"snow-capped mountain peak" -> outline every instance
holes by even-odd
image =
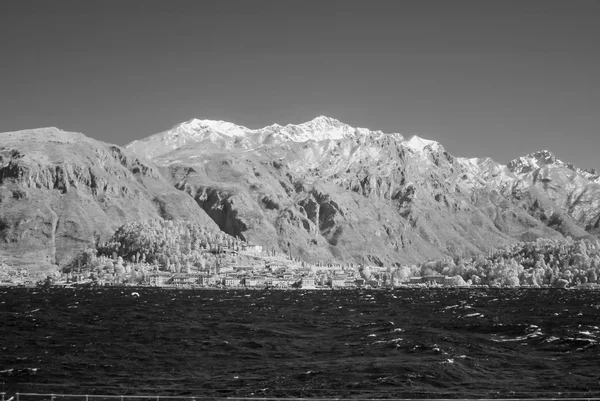
[[[547,150],[540,150],[518,158],[509,162],[508,167],[511,171],[517,174],[526,173],[530,171],[535,170],[547,165],[565,166],[566,164],[556,158],[556,156],[551,152]]]
[[[151,157],[155,157],[192,143],[211,143],[221,149],[240,149],[245,151],[267,145],[288,142],[302,143],[309,141],[321,142],[331,140],[335,141],[347,138],[378,138],[386,135],[396,140],[398,144],[404,143],[404,138],[401,134],[395,133],[390,134],[365,128],[354,127],[333,118],[322,115],[303,123],[282,125],[274,124],[258,129],[252,129],[226,121],[195,118],[176,125],[170,129],[142,140],[132,142],[128,147]],[[421,153],[426,148],[435,151],[442,149],[439,143],[416,137],[406,143],[408,147]]]
[[[307,124],[320,125],[318,124],[325,125],[338,125],[343,124],[342,122],[334,118],[322,115],[320,115],[309,121],[303,124]]]
[[[281,134],[291,141],[298,142],[330,140],[338,140],[355,134],[356,129],[336,119],[324,116],[319,116],[314,119],[297,125],[289,124],[283,127],[279,126]]]
[[[181,132],[193,134],[200,133],[210,130],[219,134],[231,137],[243,136],[249,129],[245,127],[237,125],[236,124],[220,120],[196,119],[191,119],[172,128],[169,132],[174,133],[179,133]]]
[[[434,151],[441,149],[441,144],[435,141],[422,138],[417,135],[413,135],[409,140],[403,142],[403,145],[412,150],[419,153],[423,153],[427,149]]]
[[[600,177],[596,170],[587,170],[579,168],[570,163],[566,163],[558,159],[555,154],[547,150],[541,150],[529,154],[511,161],[507,166],[513,173],[520,175],[530,173],[545,167],[567,168],[575,172],[589,180],[596,183],[600,183]]]

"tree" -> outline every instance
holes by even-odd
[[[456,286],[465,286],[469,285],[465,281],[462,276],[458,275],[456,275],[454,276],[449,278],[449,285]]]

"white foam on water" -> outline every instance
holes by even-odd
[[[393,338],[395,339],[387,340],[388,341],[383,340],[379,340],[372,343],[369,345],[384,344],[396,344],[396,346],[400,346],[397,344],[402,341],[404,341],[404,339],[400,338]]]
[[[507,337],[498,335],[492,335],[492,341],[499,342],[513,342],[522,341],[541,336],[543,334],[541,330],[538,326],[534,325],[529,325],[530,330],[532,328],[536,330],[534,332],[525,335],[519,336],[512,338]]]
[[[597,341],[593,339],[588,338],[574,337],[567,337],[566,340],[575,341],[580,341],[592,343],[596,343]]]
[[[485,317],[480,313],[470,313],[472,314],[468,314],[463,317]]]

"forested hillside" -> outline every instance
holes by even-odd
[[[585,239],[575,240],[568,237],[564,239],[539,239],[534,242],[514,244],[478,257],[466,259],[456,258],[450,261],[427,262],[419,266],[419,273],[423,275],[440,274],[451,276],[460,275],[467,284],[497,286],[544,286],[563,287],[591,283],[597,283],[600,272],[600,247],[598,242]],[[410,273],[400,269],[402,279]]]
[[[180,271],[182,266],[204,266],[205,260],[205,250],[219,250],[225,248],[235,250],[239,249],[241,241],[221,231],[192,223],[179,221],[157,220],[130,222],[120,227],[108,242],[99,246],[97,255],[112,256],[119,256],[128,261],[135,262],[144,262],[161,266],[170,271]]]

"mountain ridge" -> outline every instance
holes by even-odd
[[[155,147],[150,149],[143,144],[155,142],[161,150],[168,149],[173,150],[189,141],[201,142],[207,140],[228,142],[229,148],[237,147],[241,149],[251,149],[263,144],[282,141],[305,142],[311,140],[317,141],[328,140],[334,140],[352,136],[379,135],[393,135],[403,138],[401,134],[396,133],[386,134],[381,131],[373,131],[366,128],[353,127],[334,118],[323,116],[319,116],[311,120],[300,124],[288,124],[284,126],[275,124],[256,129],[252,129],[239,125],[220,120],[191,119],[179,124],[174,125],[171,129],[155,134],[140,140],[133,141],[124,147],[131,149],[144,149],[143,153],[152,157],[159,155],[161,151]]]
[[[18,261],[14,254],[30,248],[28,255],[41,254],[47,264],[64,264],[74,252],[112,234],[119,225],[142,218],[185,219],[218,228],[231,235],[311,261],[331,260],[383,265],[397,265],[444,257],[480,253],[495,247],[542,237],[556,238],[564,236],[596,238],[600,233],[600,181],[597,175],[559,160],[551,152],[543,150],[520,157],[504,165],[489,158],[467,158],[451,156],[442,144],[413,135],[407,139],[401,134],[356,128],[323,115],[303,124],[271,125],[256,130],[223,121],[192,119],[121,148],[52,127],[0,133],[0,236],[2,256]],[[40,209],[48,211],[30,220],[25,214]],[[69,222],[73,235],[57,222]]]
[[[455,244],[448,248],[447,243],[457,243],[468,234],[469,230],[448,216],[466,213],[470,218],[483,212],[476,222],[486,222],[488,239],[481,241],[468,239],[460,248],[466,252],[480,251],[493,243],[549,235],[586,235],[579,225],[589,226],[589,221],[575,222],[572,215],[562,212],[567,205],[556,206],[557,196],[548,197],[547,188],[537,188],[538,179],[487,158],[462,158],[449,155],[440,143],[415,136],[405,139],[403,135],[353,128],[337,120],[321,116],[307,123],[283,126],[278,124],[269,126],[269,135],[277,137],[258,136],[249,144],[213,142],[208,137],[201,145],[192,141],[153,158],[158,164],[175,170],[187,165],[204,172],[182,178],[177,185],[190,193],[205,209],[217,206],[204,202],[206,183],[210,181],[210,192],[219,191],[219,186],[236,187],[236,196],[243,196],[245,205],[253,204],[254,214],[274,232],[282,232],[289,228],[281,227],[281,217],[269,219],[260,199],[265,196],[270,199],[269,204],[278,204],[293,217],[285,224],[310,227],[310,220],[317,228],[306,229],[308,233],[316,231],[331,244],[331,230],[323,230],[319,223],[304,216],[306,209],[293,198],[300,198],[302,202],[317,202],[311,192],[317,186],[331,188],[323,191],[330,197],[349,195],[335,192],[349,191],[372,201],[385,202],[379,210],[387,209],[396,226],[417,228],[410,231],[418,249],[443,255],[453,252]],[[340,210],[336,210],[333,224],[339,232],[350,224]],[[229,164],[236,178],[226,177],[208,165]],[[268,195],[254,189],[259,184],[254,183],[257,172],[263,185],[270,180]],[[288,132],[301,131],[305,136],[289,137]],[[582,170],[576,170],[580,182],[587,177]],[[313,135],[304,131],[307,126],[320,131]],[[150,154],[146,150],[128,146],[141,154]],[[346,135],[339,135],[339,126],[345,127]],[[551,228],[544,222],[560,220]],[[492,204],[474,206],[483,199]],[[288,234],[293,239],[302,234],[296,232]],[[403,259],[397,251],[393,258]],[[568,165],[561,164],[552,167],[562,168]],[[437,236],[436,229],[446,234]],[[372,229],[374,235],[382,229]],[[396,233],[390,238],[396,243]],[[250,132],[251,136],[261,129]]]

